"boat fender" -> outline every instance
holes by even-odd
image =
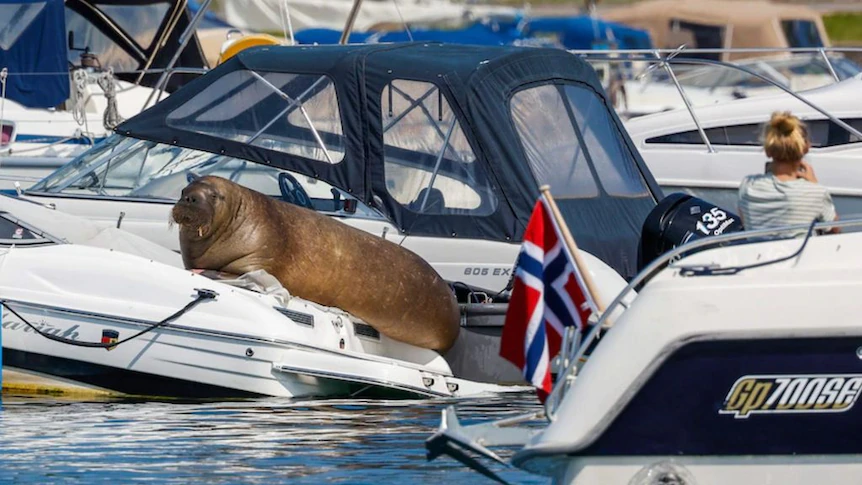
[[[667,484],[680,485],[697,485],[690,471],[680,464],[670,460],[663,460],[644,467],[637,472],[629,482],[629,485],[663,485]]]
[[[744,229],[740,218],[737,214],[704,200],[685,193],[672,193],[659,202],[645,219],[642,229],[638,255],[638,272],[662,254],[688,242],[697,239],[742,231]]]

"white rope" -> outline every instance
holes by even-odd
[[[86,101],[85,97],[88,75],[86,71],[82,69],[77,69],[71,72],[74,91],[74,101],[71,111],[74,119],[80,127],[86,123],[86,108],[85,110]]]
[[[124,121],[119,112],[116,98],[115,81],[113,74],[113,69],[109,68],[106,72],[104,72],[97,78],[97,82],[105,94],[107,105],[103,115],[103,124],[106,130],[112,131],[117,126]]]

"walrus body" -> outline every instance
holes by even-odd
[[[340,308],[360,318],[391,338],[414,345],[443,352],[452,346],[459,332],[459,313],[457,303],[448,286],[430,265],[416,254],[393,243],[354,228],[308,209],[274,199],[219,177],[207,176],[195,180],[184,189],[172,212],[172,219],[180,225],[180,246],[185,268],[215,270],[239,275],[261,268],[277,278],[291,294],[324,305]]]

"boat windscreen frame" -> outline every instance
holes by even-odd
[[[98,2],[90,0],[65,0],[65,7],[72,10],[89,22],[98,30],[138,63],[133,73],[114,69],[115,76],[125,81],[149,87],[154,87],[158,78],[158,73],[145,73],[140,71],[165,68],[173,53],[170,49],[176,49],[180,44],[179,39],[186,34],[192,18],[185,0],[103,0]],[[119,5],[128,6],[157,4],[166,3],[170,4],[149,46],[142,46],[108,14],[99,9],[99,5]],[[191,31],[192,38],[183,50],[174,68],[206,68],[208,65],[196,33]],[[170,92],[194,78],[188,74],[177,74],[171,78],[167,91]]]

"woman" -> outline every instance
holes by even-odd
[[[802,159],[808,152],[811,145],[806,126],[796,117],[787,112],[775,112],[765,128],[763,145],[767,156],[771,159],[767,173],[747,176],[741,183],[739,190],[739,211],[746,229],[760,229],[785,226],[809,224],[813,221],[828,222],[836,220],[837,216],[831,197],[827,189],[818,183],[813,167]],[[827,232],[839,232],[836,227]]]

